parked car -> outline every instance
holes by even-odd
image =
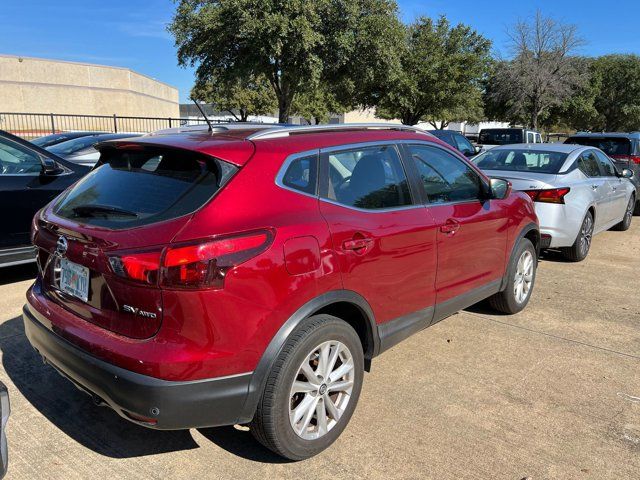
[[[141,134],[105,133],[95,133],[90,135],[84,136],[57,144],[47,148],[47,150],[69,161],[77,164],[91,167],[98,161],[100,154],[98,150],[94,148],[97,143],[104,141],[137,137]]]
[[[34,144],[40,147],[45,148],[70,140],[99,133],[100,132],[86,132],[81,131],[77,132],[65,132],[57,133],[39,137],[30,141]]]
[[[530,143],[543,143],[540,133],[535,131],[522,128],[490,128],[490,129],[481,129],[478,138],[478,144],[483,152],[498,145]]]
[[[607,155],[595,148],[571,144],[555,144],[527,145],[523,144],[496,147],[476,157],[473,162],[491,177],[507,179],[512,183],[514,189],[526,192],[533,199],[540,224],[542,247],[559,248],[570,261],[581,261],[586,257],[590,248],[592,236],[607,229],[628,230],[637,196],[634,185],[627,179],[632,175],[629,169],[618,171]]]
[[[28,292],[24,314],[25,332],[33,347],[56,369],[94,397],[95,402],[109,406],[126,419],[151,428],[173,429],[249,423],[254,436],[271,450],[294,461],[309,457],[328,447],[345,428],[358,402],[364,374],[374,357],[414,333],[486,297],[500,312],[515,313],[527,306],[535,282],[539,229],[530,197],[512,192],[505,180],[490,180],[449,146],[422,131],[408,126],[246,127],[196,133],[151,136],[100,144],[101,160],[91,172],[36,216],[33,235],[42,272]]]
[[[577,144],[590,146],[598,148],[608,155],[614,162],[618,170],[628,169],[633,172],[632,181],[636,187],[636,191],[640,191],[640,132],[632,133],[577,133],[566,140],[565,143],[570,144]],[[640,198],[637,198],[634,214],[640,216]]]
[[[454,131],[436,129],[427,131],[459,151],[467,157],[473,157],[481,150],[477,147],[473,146],[471,142],[462,134]]]
[[[87,172],[88,168],[70,163],[20,138],[0,130],[0,205],[4,205],[2,221],[0,223],[0,267],[33,262],[35,258],[35,250],[31,244],[29,231],[34,214],[65,189],[76,181]]]

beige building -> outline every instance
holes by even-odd
[[[177,117],[179,113],[179,96],[176,88],[125,68],[46,59],[0,55],[0,112],[19,112],[92,115],[107,115],[153,117]]]

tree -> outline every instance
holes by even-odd
[[[599,91],[595,97],[594,105],[599,115],[599,121],[595,126],[598,130],[609,131],[631,131],[640,130],[640,57],[636,55],[609,55],[597,58],[594,63],[594,77],[600,81]]]
[[[341,113],[350,109],[351,107],[339,101],[336,94],[325,84],[321,84],[316,88],[304,91],[297,95],[293,101],[292,110],[293,113],[299,115],[303,118],[310,124],[317,124],[327,122],[331,113]]]
[[[253,80],[217,81],[211,80],[204,83],[198,82],[192,90],[191,97],[206,103],[211,103],[217,111],[230,113],[238,122],[247,122],[249,115],[260,115],[271,114],[277,110],[277,101],[269,82],[262,76]]]
[[[196,75],[198,82],[205,83],[213,79],[222,79],[227,82],[264,76],[270,84],[277,100],[280,122],[286,122],[297,94],[317,88],[321,82],[340,86],[341,95],[356,97],[358,102],[373,103],[379,94],[377,86],[386,75],[393,57],[390,53],[400,30],[395,0],[180,0],[169,30],[175,36],[179,65],[197,66]]]
[[[436,22],[424,16],[405,28],[405,41],[397,46],[399,63],[387,81],[386,94],[378,104],[377,115],[389,119],[398,118],[405,124],[413,125],[421,121],[443,121],[443,125],[450,121],[466,118],[468,112],[477,118],[479,109],[481,117],[481,83],[489,67],[491,42],[469,27],[461,24],[451,27],[447,19],[443,15]]]
[[[513,55],[512,60],[497,63],[494,73],[488,85],[486,98],[489,103],[494,103],[488,110],[494,112],[503,112],[512,123],[524,123],[534,129],[538,128],[541,121],[548,115],[551,108],[562,104],[572,93],[578,84],[586,80],[584,73],[577,69],[571,56],[583,43],[577,32],[576,25],[563,24],[542,15],[539,10],[531,22],[518,21],[509,32],[510,44]]]
[[[542,122],[547,129],[566,130],[588,130],[597,129],[601,122],[601,117],[595,106],[596,98],[601,89],[602,78],[595,70],[595,62],[593,58],[576,57],[571,60],[575,63],[575,68],[586,76],[587,80],[581,82],[573,87],[570,96],[559,105],[552,106]]]

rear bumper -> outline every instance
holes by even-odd
[[[29,308],[28,304],[22,309],[26,336],[31,344],[51,366],[81,389],[93,396],[98,403],[103,402],[127,420],[152,428],[167,430],[227,425],[235,424],[240,417],[247,395],[252,373],[248,373],[225,377],[192,381],[168,381],[144,375],[121,368],[91,356],[46,328],[38,318],[41,314]]]

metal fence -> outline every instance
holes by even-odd
[[[50,134],[71,131],[94,131],[112,133],[147,133],[163,129],[189,125],[206,124],[205,120],[201,118],[137,117],[112,115],[112,116],[41,113],[0,113],[0,129],[27,139],[31,139]],[[214,123],[227,123],[227,120],[210,120]]]

